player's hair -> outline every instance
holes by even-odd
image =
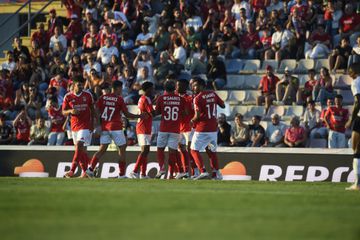
[[[123,84],[122,81],[119,81],[117,80],[112,83],[112,88],[115,89],[122,88]]]
[[[189,81],[186,79],[180,78],[182,79],[178,79],[177,82],[178,82],[184,85],[184,86],[188,86],[189,85]]]
[[[311,100],[306,103],[308,104],[315,105],[315,101],[313,100]]]
[[[176,88],[175,82],[171,80],[166,80],[168,81],[165,81],[164,85],[164,89],[168,92],[174,92]]]
[[[198,77],[194,77],[193,79],[193,83],[197,82],[198,84],[204,87],[206,86],[205,80],[201,79],[203,78]]]
[[[335,97],[335,98],[342,99],[343,99],[343,96],[341,94],[337,94]]]
[[[84,83],[85,82],[84,78],[80,75],[76,76],[75,75],[72,79],[74,83],[80,82],[78,83]]]
[[[154,84],[151,82],[147,81],[143,83],[141,87],[142,90],[145,91],[150,88],[152,88]]]
[[[235,116],[235,118],[238,118],[242,120],[243,119],[243,115],[240,113],[236,113]]]

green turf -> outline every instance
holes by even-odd
[[[57,179],[36,179],[0,178],[0,240],[19,239],[23,240],[32,239],[40,240],[45,239],[202,239],[351,239],[360,240],[360,192],[347,192],[343,189],[349,184],[337,183],[233,182],[203,181],[121,180]]]

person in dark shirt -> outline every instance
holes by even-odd
[[[4,113],[0,113],[0,145],[7,145],[11,143],[13,139],[13,127],[5,122],[5,115]]]
[[[256,115],[252,117],[252,123],[253,124],[249,125],[250,135],[250,143],[246,146],[251,147],[258,147],[262,146],[265,142],[265,129],[260,125],[261,117],[257,115]]]
[[[351,54],[352,50],[352,48],[350,44],[349,39],[345,38],[342,38],[341,41],[340,45],[335,48],[332,53],[329,57],[329,60],[330,70],[334,72],[335,71],[341,69],[346,69],[347,67],[348,59]]]
[[[231,125],[228,123],[227,123],[225,114],[221,113],[218,117],[218,145],[221,146],[228,146],[230,145],[231,129]]]
[[[218,55],[216,52],[212,52],[209,58],[209,63],[207,67],[207,77],[212,87],[216,90],[222,89],[226,84],[226,70],[224,62],[219,59],[218,60]]]
[[[27,47],[22,45],[22,42],[20,38],[19,37],[15,37],[14,40],[14,46],[13,51],[15,62],[18,62],[19,60],[20,54],[25,55],[26,63],[29,63],[31,58],[31,56],[28,48]]]

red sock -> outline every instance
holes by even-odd
[[[147,166],[147,157],[143,157],[143,160],[141,166],[141,174],[144,176],[146,176]]]
[[[99,159],[95,156],[97,155],[94,155],[91,160],[91,163],[90,164],[92,169],[94,170],[96,166],[99,161]]]
[[[91,161],[86,151],[83,152],[84,157],[84,161],[86,165],[87,168],[88,166],[89,165]]]
[[[87,157],[85,152],[83,151],[79,151],[79,163],[82,170],[84,173],[87,169],[87,165],[88,167],[87,161]]]
[[[184,167],[185,172],[188,172],[189,166],[189,154],[185,149],[184,151],[180,151],[181,158],[183,169]]]
[[[178,172],[183,173],[184,173],[184,169],[185,169],[183,166],[181,159],[181,156],[179,151],[176,151],[176,163],[178,171]]]
[[[143,157],[141,153],[140,153],[137,158],[133,172],[138,173],[139,171],[140,166],[142,166],[143,161]]]
[[[159,149],[158,147],[157,152],[157,156],[160,169],[160,171],[164,171],[164,160],[165,156],[164,149]]]
[[[191,150],[191,154],[194,159],[195,162],[197,166],[201,173],[206,172],[203,162],[202,156],[200,155],[199,151],[193,150]]]
[[[219,164],[216,152],[208,151],[207,152],[208,156],[209,156],[211,167],[214,170],[218,170],[219,168]]]
[[[73,157],[70,171],[75,172],[75,170],[78,164],[79,160],[79,153],[78,149],[75,149],[75,152]]]
[[[126,162],[124,161],[119,161],[119,170],[120,174],[118,175],[123,176],[126,174]]]

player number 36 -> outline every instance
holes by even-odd
[[[169,120],[173,121],[177,121],[179,114],[179,107],[174,107],[166,106],[164,109],[165,114],[164,115],[164,120],[169,121]]]

